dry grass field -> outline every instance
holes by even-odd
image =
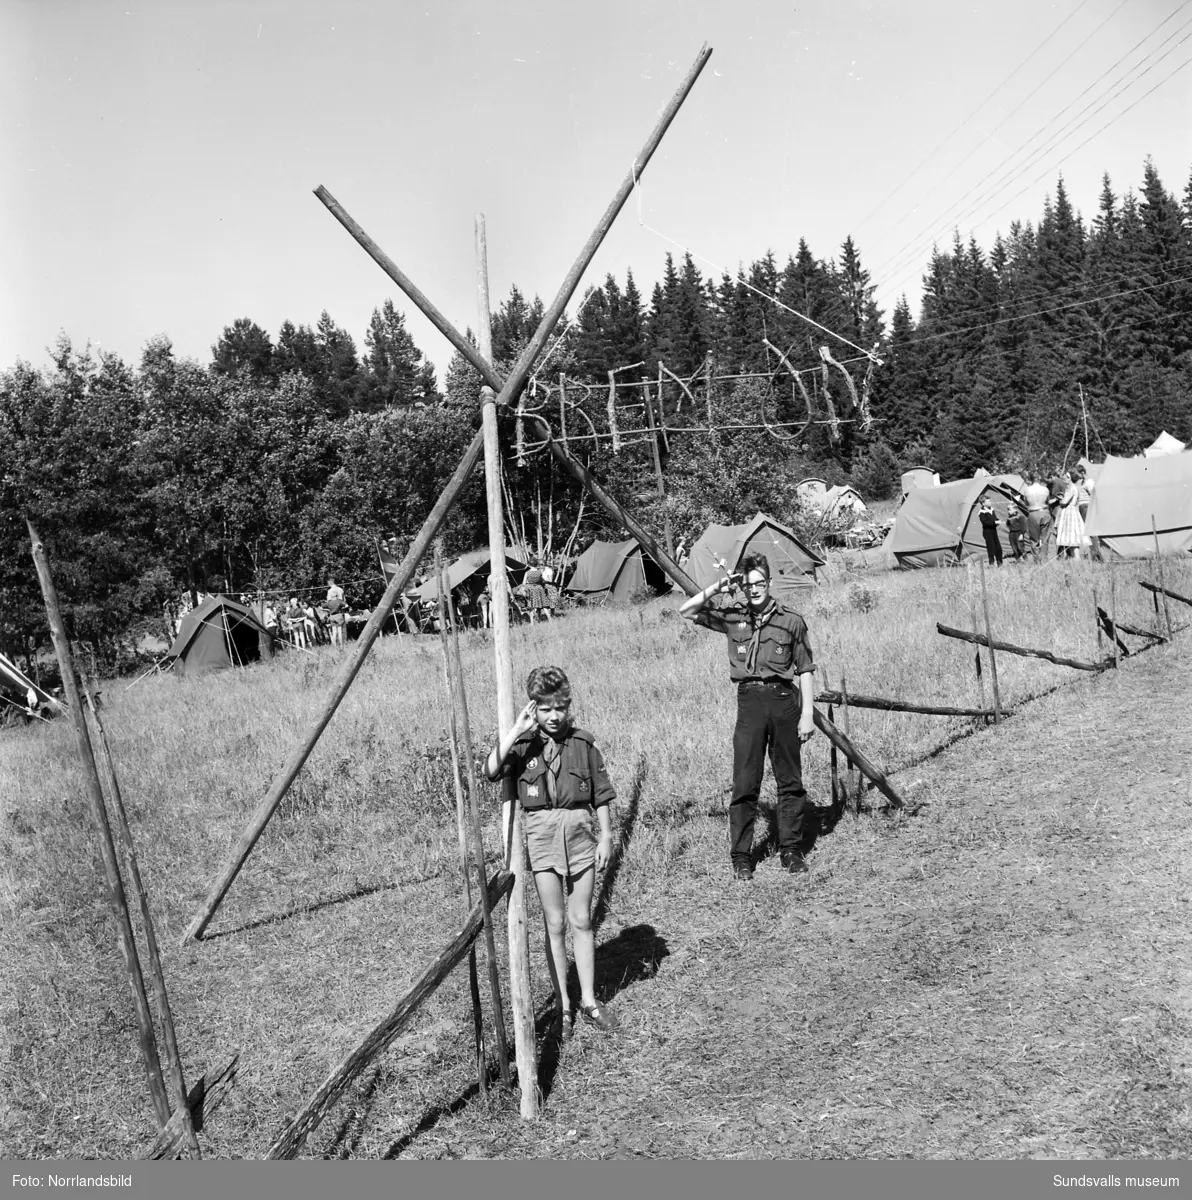
[[[598,889],[597,986],[624,1022],[612,1037],[581,1026],[568,1047],[541,1044],[542,1119],[526,1125],[499,1089],[482,1101],[469,1063],[470,1015],[465,972],[458,969],[311,1139],[306,1154],[334,1157],[715,1157],[853,1158],[1184,1157],[1192,1153],[1192,881],[1192,632],[1099,676],[999,654],[1005,724],[853,710],[852,736],[905,794],[914,810],[890,815],[868,790],[870,811],[823,828],[802,879],[781,874],[767,841],[753,885],[731,881],[725,845],[733,702],[720,638],[680,621],[673,598],[515,630],[515,672],[556,661],[572,674],[580,721],[596,733],[619,793],[615,820],[622,847]],[[158,926],[188,1080],[240,1051],[239,1082],[201,1138],[208,1157],[258,1157],[334,1065],[389,1008],[458,926],[463,912],[438,641],[408,638],[381,642],[200,943],[178,948],[179,936],[269,781],[324,698],[340,658],[330,650],[195,680],[161,677],[106,687],[106,720]],[[154,1133],[131,1011],[67,722],[10,731],[0,739],[0,1030],[0,1154],[13,1157],[136,1157]],[[936,635],[935,621],[967,628],[980,585],[970,570],[835,578],[806,597],[816,661],[853,691],[969,706],[977,702],[972,646]],[[1091,593],[1108,605],[1110,569],[1095,563],[1055,563],[989,574],[991,613],[998,638],[1088,660],[1099,656]],[[471,632],[463,645],[473,731],[484,742],[495,728],[490,642]],[[1114,570],[1119,620],[1155,627],[1144,562]],[[530,901],[535,1004],[545,1018],[549,996],[536,901]],[[826,742],[814,738],[805,768],[813,799],[828,802]],[[1166,563],[1170,587],[1192,595],[1192,564]],[[485,830],[495,862],[496,803]],[[1176,624],[1192,621],[1192,610],[1172,604]]]

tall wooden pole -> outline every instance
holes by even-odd
[[[109,899],[116,921],[118,938],[135,1009],[141,1055],[159,1128],[164,1127],[170,1118],[170,1106],[161,1068],[153,1022],[136,947],[127,901],[86,722],[86,717],[56,592],[43,545],[31,524],[27,522],[33,557],[45,603],[66,699],[75,731],[77,751],[83,771],[84,783],[98,834]]]
[[[520,1092],[521,1117],[532,1120],[538,1113],[537,1063],[530,982],[528,932],[526,916],[526,869],[520,813],[512,780],[502,780],[502,840],[513,883],[506,906],[510,965],[510,997]],[[504,738],[515,721],[510,623],[510,605],[505,553],[500,457],[495,399],[492,387],[482,387],[481,398],[490,557],[490,572],[499,737]],[[477,270],[479,350],[485,364],[492,363],[491,312],[488,281],[486,225],[483,214],[478,214],[475,222]]]
[[[448,640],[447,585],[442,560],[442,543],[439,537],[434,543],[434,569],[437,582],[439,630],[443,659],[444,682],[447,707],[447,724],[456,802],[457,829],[465,902],[465,914],[473,908],[468,847],[465,832],[463,783],[461,773],[461,758],[456,716],[456,686]],[[479,1095],[487,1095],[487,1072],[482,1013],[480,1001],[476,950],[474,940],[469,947],[469,989],[472,1006],[475,1060]],[[484,873],[481,868],[481,890],[484,895]]]
[[[993,633],[987,591],[985,566],[984,561],[978,559],[980,574],[986,633],[989,645],[990,673],[994,707],[994,718],[995,724],[1000,723],[1001,715],[1000,695]]]
[[[986,709],[984,677],[983,676],[980,645],[978,644],[975,653],[975,669],[979,693],[979,704],[981,709]],[[974,635],[979,633],[979,629],[975,598],[970,587],[969,597],[971,621]],[[971,574],[969,581],[971,585]]]
[[[1169,604],[1165,587],[1163,563],[1154,514],[1151,514],[1151,520],[1160,589],[1163,593],[1163,609],[1168,641],[1172,640],[1172,627]]]
[[[1110,628],[1112,635],[1113,660],[1115,670],[1120,667],[1119,643],[1116,625],[1116,574],[1114,568],[1114,560],[1112,556],[1109,561],[1110,579]]]
[[[155,929],[150,910],[148,893],[141,876],[121,791],[99,709],[90,686],[84,685],[94,731],[93,748],[98,747],[115,821],[116,833],[123,855],[128,876],[140,913],[145,935],[150,981],[158,1011],[166,1053],[166,1087],[173,1112],[180,1120],[183,1141],[193,1156],[200,1159],[201,1153],[190,1112],[184,1074]]]

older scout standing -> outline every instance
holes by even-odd
[[[806,798],[801,776],[800,746],[813,735],[814,664],[804,618],[770,596],[770,567],[764,555],[750,554],[740,562],[742,576],[727,576],[689,599],[680,608],[681,616],[726,635],[731,679],[737,686],[737,719],[733,737],[734,759],[732,800],[730,808],[730,852],[735,878],[746,881],[753,878],[752,849],[754,823],[767,746],[777,790],[777,817],[780,860],[784,868],[794,874],[808,870],[801,851]],[[744,598],[716,599],[743,580]]]

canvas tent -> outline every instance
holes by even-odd
[[[824,499],[824,507],[826,512],[834,516],[853,515],[858,517],[864,515],[868,510],[860,494],[850,485],[836,485],[826,491]]]
[[[901,493],[903,497],[912,490],[920,488],[941,486],[939,474],[924,466],[917,466],[904,471],[901,476]]]
[[[475,580],[475,593],[480,594],[483,581],[489,576],[491,555],[489,547],[485,546],[460,556],[447,567],[445,572],[449,591],[453,593],[461,587]],[[437,604],[439,592],[437,578],[432,569],[424,582],[410,593],[424,603]],[[526,564],[511,548],[506,548],[505,556],[508,572],[515,583],[526,570]]]
[[[894,556],[898,566],[904,569],[952,565],[970,556],[987,553],[977,514],[981,498],[988,495],[1001,520],[999,534],[1005,556],[1010,553],[1005,524],[1008,506],[1013,503],[1012,497],[1021,493],[1022,479],[1015,474],[971,478],[933,487],[915,488],[907,494],[885,546]]]
[[[716,560],[722,559],[731,570],[736,570],[742,558],[749,553],[763,553],[770,564],[772,590],[779,599],[789,597],[791,593],[812,587],[816,582],[816,570],[824,565],[824,560],[801,543],[792,530],[769,516],[758,512],[751,521],[743,525],[725,526],[711,523],[693,546],[685,570],[702,589],[724,575]]]
[[[1101,466],[1087,516],[1086,535],[1098,540],[1103,554],[1109,552],[1121,557],[1146,557],[1154,554],[1153,518],[1161,554],[1188,553],[1192,548],[1192,452],[1151,458],[1117,458],[1109,455]]]
[[[232,666],[240,666],[272,657],[272,637],[251,610],[223,595],[208,595],[201,604],[183,617],[176,637],[168,652],[168,666],[185,675],[198,675]]]
[[[1181,453],[1185,450],[1186,445],[1165,431],[1162,431],[1152,444],[1143,451],[1143,458],[1157,458]]]
[[[650,590],[657,592],[668,590],[671,585],[669,579],[635,538],[619,542],[594,541],[580,556],[566,590],[574,594],[585,596],[589,601],[602,602],[606,600],[627,601]]]

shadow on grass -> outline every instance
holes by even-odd
[[[662,960],[670,953],[666,942],[651,925],[638,925],[623,930],[613,938],[595,948],[595,988],[598,999],[604,1003],[635,982],[654,977]],[[619,873],[638,822],[642,790],[648,773],[644,754],[637,761],[630,782],[624,820],[593,906],[592,925],[596,932],[607,915]],[[562,1048],[553,996],[548,996],[535,1013],[535,1033],[539,1048],[537,1085],[543,1101],[549,1096],[560,1065]],[[475,1082],[448,1103],[437,1105],[427,1110],[414,1128],[393,1143],[382,1157],[395,1159],[419,1136],[429,1131],[444,1117],[459,1112],[479,1096],[479,1087]],[[567,989],[574,1001],[579,995],[578,977],[573,963],[568,970]],[[490,1091],[501,1096],[499,1072],[494,1064],[489,1069],[488,1084]],[[508,1041],[512,1055],[513,1038]],[[583,1036],[578,1028],[575,1036]]]
[[[267,914],[239,925],[203,934],[203,941],[213,941],[225,936],[248,931],[314,912],[330,906],[363,898],[387,890],[394,890],[431,881],[443,874],[440,869],[430,874],[417,878],[366,885],[362,885],[303,904],[294,906],[281,912]]]

